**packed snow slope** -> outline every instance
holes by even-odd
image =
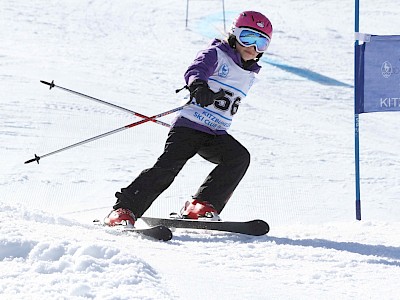
[[[198,52],[207,45],[212,37],[223,37],[222,1],[190,1],[188,27],[185,22],[186,2],[176,0],[154,1],[54,0],[11,1],[1,0],[0,9],[0,299],[397,299],[400,279],[400,153],[398,113],[381,113],[360,115],[362,221],[355,221],[353,83],[354,3],[350,1],[289,0],[285,1],[225,1],[226,29],[230,26],[233,16],[244,10],[258,10],[270,17],[275,29],[271,46],[261,62],[262,69],[254,86],[237,113],[230,133],[248,148],[252,156],[251,166],[221,216],[225,220],[265,219],[272,228],[266,237],[254,237],[190,230],[176,230],[171,242],[160,242],[92,226],[92,220],[105,217],[115,201],[114,193],[127,185],[144,169],[151,166],[163,149],[168,129],[157,124],[147,123],[72,149],[44,157],[48,153],[86,139],[140,120],[129,113],[41,84],[40,80],[53,81],[58,85],[87,94],[146,115],[153,115],[179,106],[186,92],[175,94],[175,89],[184,86],[183,74]],[[158,199],[145,215],[166,216],[187,201],[214,166],[196,156],[185,167],[171,187]],[[362,0],[360,8],[360,31],[375,34],[400,34],[398,0]],[[35,154],[42,156],[40,163],[23,164]],[[167,116],[162,121],[170,122],[174,116]]]

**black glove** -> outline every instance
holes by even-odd
[[[205,107],[214,103],[214,100],[221,97],[221,92],[215,93],[211,90],[206,82],[201,80],[195,80],[190,84],[189,89],[190,93],[190,97],[191,101],[194,97],[195,98],[197,105],[198,103],[201,107]]]

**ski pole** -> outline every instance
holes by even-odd
[[[56,154],[69,149],[74,148],[79,146],[99,139],[113,134],[122,131],[139,125],[156,119],[173,113],[183,109],[187,104],[184,105],[156,115],[155,115],[151,117],[146,117],[146,119],[141,120],[116,129],[99,135],[68,146],[40,156],[34,155],[36,156],[32,159],[26,161],[25,164],[27,164],[36,161],[39,165],[39,160],[42,158]]]
[[[41,80],[39,81],[42,83],[50,86],[50,90],[55,87],[63,90],[76,95],[95,101],[99,103],[104,104],[109,106],[132,114],[138,117],[146,119],[149,119],[149,117],[144,115],[128,109],[114,104],[94,97],[85,94],[54,84],[54,79],[51,83]],[[167,123],[154,119],[151,120],[151,121],[160,125],[170,128],[172,126]]]

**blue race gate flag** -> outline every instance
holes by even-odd
[[[365,39],[363,44],[356,46],[356,83],[355,109],[357,114],[373,112],[400,111],[400,35],[383,36],[375,35],[362,35]]]

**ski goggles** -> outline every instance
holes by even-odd
[[[236,39],[239,43],[241,45],[245,47],[248,47],[255,46],[257,52],[261,53],[266,52],[267,49],[270,43],[270,38],[264,34],[248,28],[235,28],[233,32],[233,33],[236,37]]]

